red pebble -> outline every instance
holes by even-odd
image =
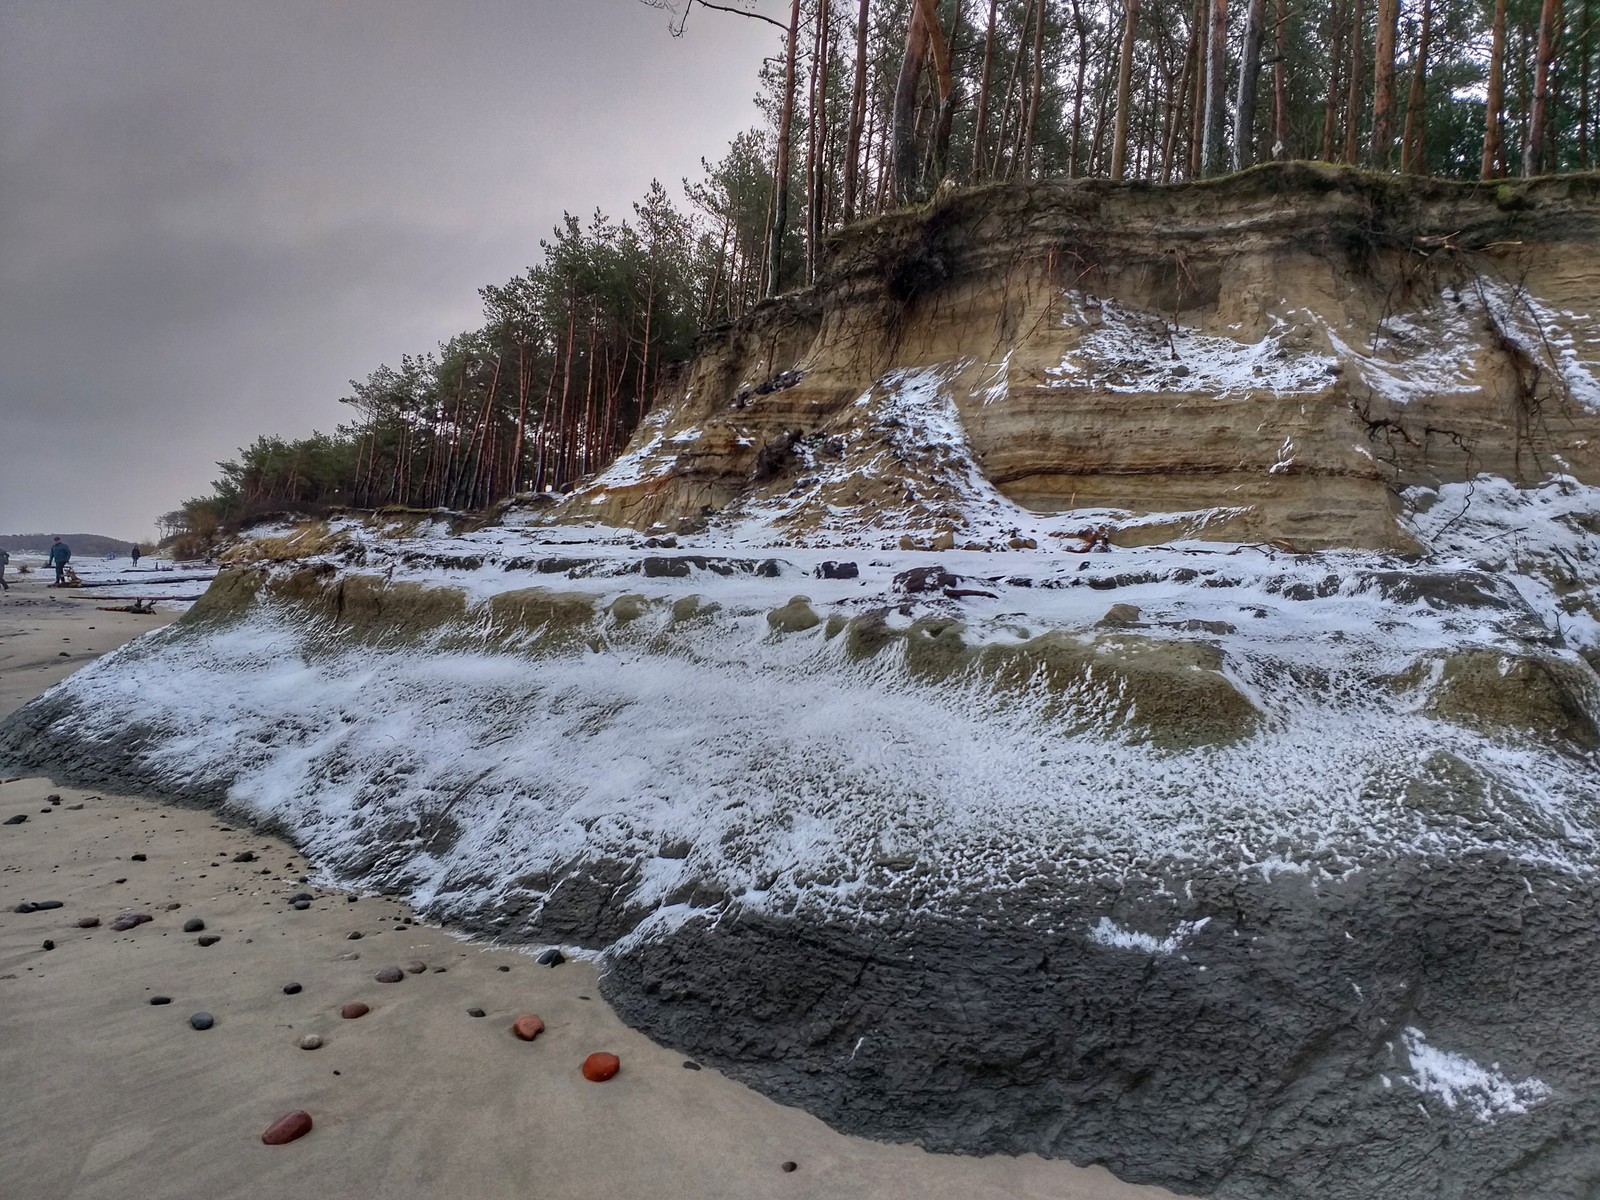
[[[598,1052],[588,1056],[583,1063],[582,1072],[586,1079],[593,1082],[601,1082],[611,1079],[620,1069],[620,1060],[616,1055],[604,1052]]]
[[[357,1019],[372,1011],[366,1004],[359,1002],[353,1002],[345,1005],[341,1008],[341,1016],[345,1019]]]
[[[512,1027],[512,1031],[517,1038],[526,1041],[533,1041],[545,1028],[545,1024],[539,1016],[532,1014],[524,1014],[515,1020]]]
[[[262,1134],[261,1139],[265,1145],[281,1145],[294,1141],[312,1130],[313,1124],[311,1116],[303,1110],[296,1110],[279,1118]]]

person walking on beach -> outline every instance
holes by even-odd
[[[47,557],[47,563],[55,568],[55,586],[63,586],[65,582],[65,567],[71,557],[70,547],[56,535]]]
[[[134,544],[131,549],[131,554],[132,566],[136,569],[141,553],[139,545]]]
[[[9,586],[4,577],[5,569],[9,562],[9,553],[0,547],[0,590],[9,591]]]

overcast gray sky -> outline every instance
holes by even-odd
[[[78,531],[150,539],[155,516],[208,489],[218,461],[263,432],[298,437],[341,421],[348,380],[480,323],[479,289],[525,270],[564,210],[624,215],[656,176],[672,189],[758,118],[753,100],[760,57],[778,51],[782,34],[764,23],[697,10],[680,40],[666,33],[667,14],[627,0],[0,0],[0,533]],[[771,13],[779,0],[736,0]]]

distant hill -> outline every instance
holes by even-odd
[[[83,533],[41,534],[0,535],[0,548],[15,554],[19,553],[45,555],[55,536],[60,536],[70,547],[75,557],[102,557],[109,553],[128,555],[133,543],[123,539]]]

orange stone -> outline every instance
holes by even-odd
[[[269,1145],[282,1145],[297,1139],[309,1132],[313,1126],[312,1117],[304,1110],[297,1110],[280,1117],[261,1136],[262,1143]]]
[[[372,1011],[366,1004],[359,1002],[353,1002],[345,1005],[341,1008],[341,1016],[345,1019],[357,1019]]]
[[[616,1055],[604,1052],[597,1052],[588,1056],[583,1063],[582,1072],[586,1079],[593,1082],[601,1082],[611,1079],[620,1069],[620,1060]]]
[[[545,1028],[545,1024],[539,1016],[532,1014],[525,1014],[517,1018],[513,1024],[512,1031],[517,1038],[526,1041],[533,1041]]]

